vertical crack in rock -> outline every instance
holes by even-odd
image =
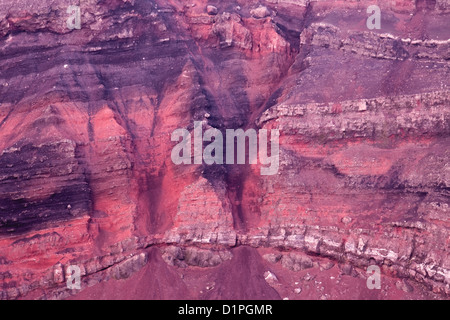
[[[260,299],[358,299],[446,299],[450,293],[449,220],[450,153],[449,34],[447,27],[450,5],[446,0],[397,1],[381,0],[381,30],[366,28],[368,1],[293,0],[241,1],[107,1],[89,0],[81,2],[81,26],[72,30],[67,27],[67,4],[61,0],[23,1],[2,0],[0,4],[0,299],[125,298]],[[197,121],[204,131],[215,127],[225,136],[227,129],[279,130],[279,167],[275,175],[261,176],[261,164],[216,164],[196,163],[176,165],[170,155],[177,142],[170,139],[175,129],[186,129],[193,137]],[[366,285],[367,267],[376,264],[382,272],[382,289],[370,291]],[[67,289],[68,268],[79,266],[82,290]]]

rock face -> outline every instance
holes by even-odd
[[[366,28],[368,1],[293,0],[241,1],[179,1],[89,0],[81,2],[80,28],[69,28],[68,1],[0,1],[0,269],[0,299],[128,298],[133,299],[282,299],[391,298],[448,299],[450,292],[450,148],[450,32],[447,27],[450,11],[448,0],[378,1],[381,9],[381,30]],[[280,130],[279,169],[276,175],[260,176],[259,165],[205,164],[175,165],[171,159],[173,131],[184,128],[193,133],[195,120],[224,133],[228,129]],[[382,273],[381,290],[368,290],[366,268],[371,265],[378,265]],[[66,287],[71,277],[69,265],[80,269],[80,290]]]
[[[254,18],[264,18],[270,15],[270,12],[267,7],[263,6],[258,6],[260,7],[251,10],[250,13]]]
[[[216,15],[218,12],[218,8],[214,6],[210,5],[208,5],[207,8],[207,13],[210,15]]]

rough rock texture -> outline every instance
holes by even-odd
[[[246,1],[85,0],[81,2],[81,29],[70,30],[67,25],[69,0],[17,1],[0,0],[0,299],[77,299],[92,298],[133,299],[448,299],[450,292],[450,55],[449,2],[445,0],[378,0],[383,15],[380,30],[366,29],[367,8],[374,1],[288,0]],[[171,159],[171,133],[178,128],[194,129],[194,121],[201,121],[206,129],[280,129],[280,165],[277,175],[260,176],[259,165],[175,165]],[[382,270],[382,289],[368,290],[366,267],[376,263]],[[81,290],[66,288],[67,267],[75,264],[81,271]]]

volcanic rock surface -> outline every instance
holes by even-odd
[[[349,1],[315,0],[191,0],[86,0],[81,2],[81,29],[68,29],[70,0],[0,0],[0,299],[399,299],[449,299],[450,291],[450,2],[446,0]],[[280,166],[276,175],[261,176],[260,165],[175,165],[171,159],[171,133],[179,127],[194,131],[194,121],[201,121],[204,128],[280,130]],[[381,7],[381,29],[368,30],[366,8],[374,3]],[[366,268],[377,264],[381,270],[381,289],[368,289]],[[81,269],[81,290],[67,288],[67,267],[76,265]]]

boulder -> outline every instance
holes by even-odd
[[[268,8],[264,6],[258,6],[260,7],[251,10],[250,13],[254,18],[258,18],[259,19],[264,18],[270,15],[270,12]]]

